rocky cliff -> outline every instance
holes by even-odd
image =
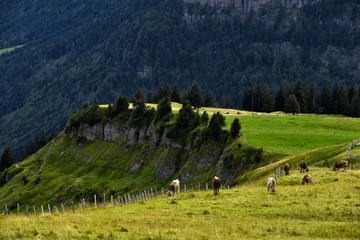
[[[304,6],[305,4],[309,4],[317,1],[319,0],[184,0],[185,3],[199,3],[204,5],[207,4],[210,6],[219,7],[225,7],[232,6],[239,10],[240,11],[244,12],[248,12],[252,10],[256,11],[260,9],[262,7],[268,7],[283,6],[289,8],[296,8]]]
[[[136,153],[131,160],[130,174],[135,174],[151,163],[156,175],[157,179],[179,178],[183,182],[199,182],[216,174],[224,179],[224,183],[230,183],[234,181],[243,170],[244,163],[252,163],[256,157],[258,150],[251,148],[255,151],[240,147],[233,148],[227,137],[224,137],[219,141],[208,140],[199,147],[193,147],[195,139],[180,143],[166,136],[169,129],[152,123],[148,126],[136,127],[129,127],[124,123],[103,123],[99,122],[91,126],[87,124],[83,123],[78,127],[74,127],[68,124],[64,131],[66,137],[77,138],[79,147],[83,146],[86,142],[100,140],[116,142],[122,142],[127,146],[124,151],[130,148],[135,149]],[[156,154],[156,161],[152,158]]]

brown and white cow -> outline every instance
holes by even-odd
[[[333,169],[335,171],[336,171],[341,168],[344,168],[344,172],[347,168],[348,166],[348,161],[344,160],[340,160],[336,162],[335,163]]]
[[[180,181],[177,179],[176,179],[172,181],[169,186],[168,191],[168,195],[170,196],[174,196],[175,194],[179,194],[180,192]]]
[[[221,187],[221,180],[216,176],[214,176],[212,180],[213,186],[213,193],[214,195],[218,195],[219,192]]]
[[[290,165],[287,163],[286,163],[283,168],[285,173],[285,175],[289,175]]]
[[[310,183],[311,185],[312,181],[312,176],[310,175],[306,175],[303,177],[302,184],[303,186],[305,183],[308,184]]]
[[[301,160],[300,165],[300,172],[306,172],[304,171],[308,172],[309,170],[306,163],[304,162],[306,161]]]
[[[276,184],[276,180],[273,178],[268,178],[267,182],[268,192],[271,191],[271,192],[275,192]]]

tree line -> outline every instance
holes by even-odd
[[[355,85],[349,87],[344,84],[335,84],[331,86],[326,81],[319,89],[316,83],[307,84],[300,81],[297,81],[288,86],[281,84],[274,95],[267,83],[258,84],[254,87],[248,87],[244,89],[243,100],[243,109],[251,111],[264,112],[282,111],[288,113],[292,113],[294,114],[301,113],[339,114],[354,117],[360,117],[360,106],[359,87]]]

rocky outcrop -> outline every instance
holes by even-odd
[[[256,11],[260,9],[262,7],[270,7],[281,6],[281,5],[288,8],[294,8],[301,7],[307,4],[319,1],[320,0],[184,0],[185,3],[199,3],[204,5],[207,4],[210,6],[223,8],[225,7],[232,6],[242,12],[249,12],[252,10]]]

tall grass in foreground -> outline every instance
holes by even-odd
[[[240,186],[229,190],[223,189],[218,196],[213,196],[212,191],[185,192],[176,197],[164,197],[142,203],[122,206],[89,208],[84,211],[79,210],[74,213],[67,212],[63,215],[59,213],[51,215],[23,216],[10,215],[9,217],[1,216],[0,239],[359,239],[360,233],[360,170],[334,172],[328,169],[312,168],[309,173],[313,176],[313,185],[300,185],[304,173],[291,172],[289,176],[280,176],[275,194],[267,193],[265,181],[249,186]]]

